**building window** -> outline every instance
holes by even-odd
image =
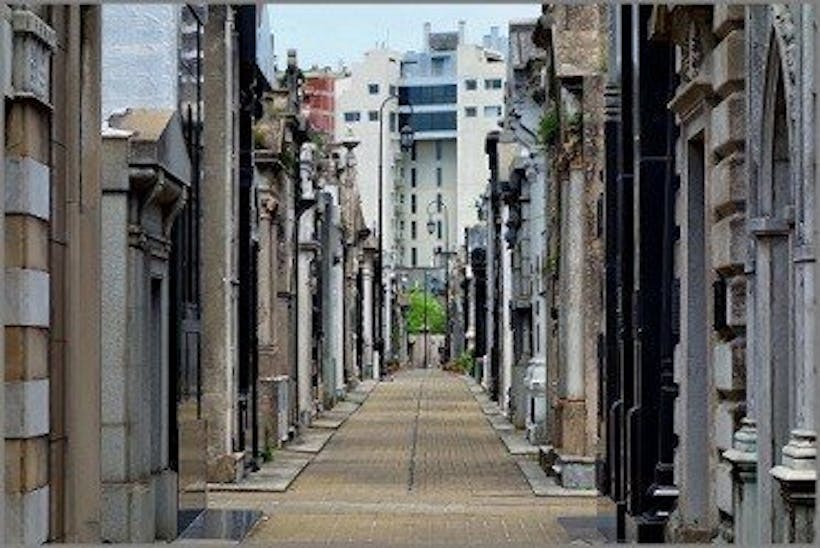
[[[413,247],[412,249],[411,247],[411,265],[415,267],[416,265],[417,267],[417,248]]]
[[[457,86],[453,84],[445,85],[413,86],[404,86],[399,89],[399,105],[424,105],[447,104],[453,104],[457,102]]]
[[[457,120],[456,111],[443,111],[439,112],[427,112],[408,114],[404,113],[400,113],[399,126],[409,125],[415,132],[434,131],[449,131],[457,129]]]
[[[445,57],[431,57],[431,72],[433,76],[440,76],[444,74],[444,71],[446,59]]]
[[[472,91],[477,89],[477,83],[475,79],[467,79],[465,82],[465,89],[468,91]]]
[[[372,83],[368,85],[368,90],[370,95],[375,95],[379,93],[379,85],[377,84]]]
[[[437,201],[437,212],[439,212],[439,214],[442,210],[442,197],[441,193],[438,193],[436,203]]]
[[[435,141],[435,150],[436,160],[441,160],[442,158],[442,150],[443,146],[441,141]]]
[[[477,108],[475,107],[465,107],[465,116],[468,117],[476,117],[477,115]]]
[[[439,219],[439,221],[437,221],[437,237],[440,241],[442,238],[442,223]]]
[[[389,118],[389,131],[394,132],[398,130],[396,128],[397,116],[395,112],[391,112]]]
[[[389,88],[389,95],[391,96],[395,96],[397,91],[397,89],[395,85],[390,85]]]
[[[411,226],[411,239],[416,239],[417,237],[417,225],[416,221],[411,221],[410,228]]]
[[[443,178],[442,169],[441,167],[437,167],[436,170],[436,182],[438,187],[441,187],[442,185]]]
[[[417,175],[416,168],[411,168],[411,188],[415,188],[417,184]]]
[[[416,141],[413,141],[411,149],[411,158],[414,162],[417,158],[417,150]]]
[[[345,112],[344,114],[344,118],[345,122],[356,122],[360,121],[361,116],[361,112]]]
[[[378,117],[379,115],[378,111],[373,110],[375,111],[369,111],[368,113],[368,117],[369,121],[378,121]]]
[[[484,84],[486,90],[497,89],[502,89],[502,79],[485,79]]]
[[[411,194],[411,214],[416,214],[417,212],[417,198],[415,194]]]
[[[493,117],[498,118],[502,116],[502,107],[497,105],[491,106],[484,106],[484,117]]]

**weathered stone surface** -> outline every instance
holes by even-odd
[[[718,217],[723,217],[737,211],[742,210],[745,206],[745,201],[747,196],[744,157],[741,152],[736,152],[720,161],[713,169],[709,187],[713,209]]]
[[[5,277],[5,319],[6,325],[41,327],[47,328],[49,324],[49,274],[38,270],[15,268],[6,268]]]
[[[729,342],[721,342],[714,345],[713,350],[713,365],[715,389],[725,391],[735,391],[745,389],[745,340],[742,338],[736,338]]]
[[[718,404],[715,410],[714,420],[715,446],[720,450],[731,449],[733,436],[739,425],[740,416],[738,412],[740,408],[736,402],[725,401]]]
[[[103,482],[124,482],[126,479],[127,469],[126,454],[126,429],[125,425],[119,425],[103,424],[101,431],[101,452],[104,457],[101,461],[101,477]]]
[[[30,102],[15,102],[10,104],[6,112],[6,140],[7,154],[11,156],[24,157],[29,156],[38,161],[45,164],[49,163],[50,138],[47,114]]]
[[[6,366],[5,381],[16,381],[42,379],[48,377],[48,331],[44,329],[24,327],[5,327],[5,362]]]
[[[5,436],[12,438],[28,438],[44,435],[49,432],[49,383],[47,379],[27,381],[5,382]]]
[[[745,15],[745,6],[738,4],[716,4],[713,9],[713,31],[719,38],[723,38],[734,29],[742,28]]]
[[[48,460],[49,442],[47,437],[42,437],[23,439],[6,439],[5,457],[6,491],[23,493],[35,490],[46,485],[48,481]]]
[[[724,273],[736,271],[740,269],[744,263],[746,255],[745,224],[744,216],[740,214],[734,214],[715,223],[711,230],[712,254],[712,265],[715,270]]]
[[[717,507],[723,512],[731,515],[733,514],[732,493],[732,476],[731,478],[732,468],[730,463],[722,462],[716,466],[715,475],[715,499]]]
[[[5,168],[6,172],[5,203],[6,213],[29,215],[48,221],[50,217],[50,171],[48,166],[29,157],[11,157],[6,159]]]
[[[34,217],[26,215],[7,215],[5,221],[6,266],[45,271],[49,268],[48,235],[48,224]]]
[[[745,328],[746,324],[746,280],[744,276],[740,275],[729,280],[727,286],[727,322],[728,326],[736,330],[741,330]]]
[[[5,518],[6,528],[4,541],[9,545],[39,545],[45,543],[48,537],[49,523],[49,487],[46,486],[31,492],[23,493],[5,493]]]
[[[745,76],[745,49],[744,34],[742,30],[732,30],[715,48],[712,53],[713,69],[713,87],[718,96],[725,97],[735,91],[742,89]]]
[[[713,109],[711,122],[712,136],[712,151],[717,155],[723,157],[743,147],[745,140],[745,103],[743,91],[736,91],[721,102]]]

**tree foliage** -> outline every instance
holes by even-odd
[[[440,299],[431,293],[427,292],[425,297],[425,291],[418,289],[412,289],[408,296],[407,331],[412,334],[424,332],[425,320],[425,308],[427,311],[427,325],[430,333],[441,334],[445,332],[446,318],[444,307]]]

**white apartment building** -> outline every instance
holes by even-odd
[[[464,23],[460,21],[458,31],[432,33],[429,23],[424,25],[423,50],[400,53],[384,49],[367,51],[362,62],[352,65],[349,76],[336,81],[336,126],[338,139],[352,136],[362,142],[357,150],[359,179],[365,218],[370,227],[378,229],[379,107],[383,105],[384,182],[383,197],[385,276],[389,276],[391,267],[421,267],[438,266],[433,253],[437,248],[457,250],[463,240],[464,228],[477,222],[476,202],[490,177],[484,151],[484,140],[488,131],[496,128],[503,115],[503,95],[506,70],[503,52],[464,42]],[[406,124],[414,130],[414,145],[411,151],[401,151],[399,144],[399,132]],[[497,29],[493,29],[492,39],[484,43],[499,43]],[[432,235],[427,231],[430,219],[434,226]]]

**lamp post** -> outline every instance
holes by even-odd
[[[447,207],[440,199],[434,199],[428,204],[427,209],[429,218],[427,223],[428,233],[432,235],[436,229],[436,223],[433,219],[433,215],[430,210],[432,205],[438,205],[439,213],[443,207],[444,213],[444,229],[445,245],[443,254],[445,258],[445,297],[444,301],[445,309],[445,318],[446,322],[445,326],[445,362],[450,359],[450,314],[449,297],[450,279],[449,264],[450,254],[449,243],[450,239],[449,230],[449,215]]]
[[[380,312],[378,316],[378,337],[375,345],[379,353],[379,371],[374,373],[375,378],[379,377],[384,365],[384,343],[385,321],[384,317],[386,313],[385,300],[386,291],[383,276],[384,248],[383,241],[384,224],[383,219],[383,179],[384,145],[383,114],[384,108],[391,99],[399,100],[397,95],[393,94],[386,96],[379,108],[379,150],[378,173],[378,240],[379,256],[377,266],[377,276],[379,292],[378,300]],[[404,125],[400,131],[400,145],[403,151],[413,146],[413,129],[408,125]]]

